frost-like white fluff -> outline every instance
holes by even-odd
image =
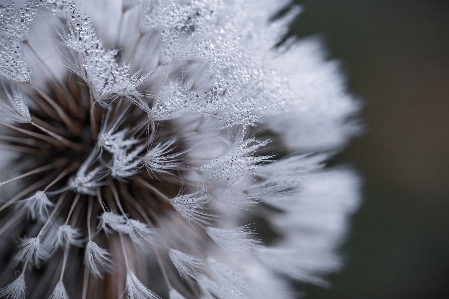
[[[113,269],[112,262],[110,258],[108,251],[100,247],[93,241],[89,241],[86,246],[85,256],[84,261],[85,265],[87,266],[89,270],[94,276],[102,278],[102,271],[107,272],[111,272]]]
[[[182,152],[170,153],[175,148],[175,144],[176,140],[172,139],[165,142],[157,143],[149,149],[142,160],[147,170],[150,175],[159,173],[160,174],[169,174],[179,169],[180,161],[180,156],[185,153]]]
[[[293,278],[318,284],[327,284],[322,278],[323,274],[335,271],[342,267],[342,261],[337,252],[338,246],[340,246],[347,232],[348,218],[359,206],[359,195],[357,191],[360,187],[360,180],[352,171],[345,169],[339,169],[310,175],[302,184],[303,189],[289,199],[279,203],[285,208],[286,214],[272,220],[281,231],[286,233],[285,240],[271,248],[258,248],[256,255],[261,262],[277,272]]]
[[[8,285],[0,290],[0,295],[1,297],[5,296],[9,299],[24,299],[26,295],[27,291],[26,290],[26,286],[24,278],[24,274],[21,274],[18,278]]]
[[[133,272],[128,271],[127,273],[126,280],[126,291],[128,299],[160,299],[160,297],[150,290],[136,278],[136,277]]]
[[[350,119],[361,108],[346,92],[344,77],[341,76],[338,63],[334,61],[325,61],[324,51],[319,41],[315,39],[307,39],[292,45],[287,52],[283,53],[269,61],[270,66],[278,72],[289,79],[288,88],[282,96],[288,103],[282,117],[266,115],[266,120],[272,129],[283,134],[285,143],[291,148],[311,151],[318,150],[327,150],[339,148],[347,143],[349,137],[360,132],[360,124]]]
[[[27,209],[29,214],[32,219],[36,219],[40,221],[44,221],[47,220],[50,210],[54,205],[48,198],[44,191],[38,191],[32,196],[17,202],[17,207]]]
[[[320,42],[312,38],[275,47],[287,28],[288,22],[299,15],[301,9],[295,8],[285,17],[271,22],[272,15],[291,1],[285,0],[124,0],[118,1],[20,0],[21,8],[9,3],[0,6],[0,150],[16,151],[19,158],[10,172],[17,176],[0,183],[1,191],[10,187],[0,208],[0,259],[16,255],[0,272],[6,279],[0,294],[10,299],[25,299],[27,274],[35,285],[57,283],[50,299],[68,299],[66,285],[71,297],[113,296],[131,299],[184,298],[231,299],[297,299],[291,280],[324,285],[328,274],[338,270],[344,265],[338,249],[347,235],[349,219],[359,205],[360,178],[350,169],[326,167],[327,163],[361,128],[352,119],[360,107],[347,92],[338,62],[327,60]],[[30,291],[35,297],[44,296],[38,287]],[[30,270],[49,262],[42,272]],[[274,234],[279,235],[274,243],[267,239]],[[13,279],[16,270],[23,274]]]
[[[80,231],[76,228],[74,228],[69,225],[62,225],[58,227],[55,238],[54,238],[52,246],[55,250],[58,247],[64,247],[69,245],[78,246],[78,247],[82,246],[82,240],[80,240],[80,235],[81,237]]]
[[[177,196],[169,200],[178,213],[183,217],[189,222],[193,221],[205,225],[210,224],[212,220],[213,216],[206,213],[203,210],[206,204],[210,199],[210,195],[205,194],[199,191],[191,194]]]
[[[2,87],[4,94],[1,94],[2,97],[7,99],[10,105],[0,102],[0,119],[3,121],[25,123],[31,123],[31,117],[28,109],[28,105],[26,101],[26,97],[21,93],[16,90],[16,88],[8,88],[4,83]]]
[[[200,259],[190,255],[184,253],[174,249],[169,249],[169,255],[171,260],[181,276],[182,277],[187,280],[191,280],[195,278],[198,272],[200,272],[203,267],[203,263]]]
[[[53,292],[49,298],[50,299],[69,299],[69,296],[66,290],[62,281],[59,281],[56,286]]]
[[[244,254],[250,254],[254,248],[256,248],[259,244],[261,242],[253,238],[255,232],[248,226],[242,226],[237,228],[229,229],[224,229],[209,227],[206,228],[206,232],[214,241],[218,245],[227,252],[233,253]]]
[[[15,257],[15,261],[27,263],[30,267],[34,266],[39,268],[42,262],[46,260],[49,256],[49,252],[43,246],[41,242],[40,236],[32,238],[24,239],[20,240],[19,247],[20,248]]]
[[[155,232],[148,227],[148,225],[137,220],[131,219],[127,219],[125,227],[124,226],[124,231],[130,238],[134,243],[144,248],[145,248],[150,244],[154,242],[155,238]]]

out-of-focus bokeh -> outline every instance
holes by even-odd
[[[330,58],[339,60],[348,79],[349,90],[362,101],[364,106],[362,116],[366,133],[354,140],[343,153],[335,159],[335,163],[352,164],[364,178],[364,201],[362,207],[352,220],[352,231],[343,249],[347,260],[347,266],[342,272],[330,277],[332,286],[326,289],[307,285],[306,290],[310,299],[366,299],[377,298],[388,299],[449,298],[449,1],[420,0],[292,0],[305,8],[302,14],[292,25],[290,34],[302,37],[317,36],[323,40]]]

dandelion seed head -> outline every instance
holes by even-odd
[[[12,299],[26,299],[28,280],[31,294],[37,298],[63,299],[74,298],[182,299],[187,298],[294,298],[287,278],[318,284],[325,283],[325,275],[340,269],[341,263],[337,250],[347,229],[347,218],[357,207],[358,178],[351,170],[326,169],[326,162],[355,132],[356,125],[342,122],[358,110],[354,100],[344,92],[343,82],[333,62],[324,62],[315,42],[307,42],[279,50],[274,47],[286,28],[286,19],[269,23],[270,15],[286,3],[272,0],[254,1],[181,0],[157,1],[126,0],[114,1],[26,0],[20,8],[10,2],[0,6],[0,151],[13,153],[11,158],[0,160],[4,171],[0,185],[0,259],[5,265],[0,271],[4,285],[0,286],[0,296]]]

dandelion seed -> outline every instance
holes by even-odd
[[[110,273],[113,269],[111,262],[109,253],[104,249],[100,247],[93,241],[89,241],[86,246],[84,261],[85,265],[88,267],[90,272],[95,276],[101,278],[103,277],[101,271]]]
[[[126,282],[126,290],[128,298],[129,299],[159,299],[161,298],[146,287],[146,286],[142,284],[132,272],[128,271],[127,273]]]
[[[265,164],[256,170],[256,177],[261,181],[253,185],[247,190],[252,195],[270,202],[271,203],[279,198],[288,196],[294,193],[298,188],[303,177],[309,173],[321,168],[321,164],[325,158],[325,156],[316,155],[318,156],[295,156]]]
[[[62,282],[63,281],[59,281],[56,286],[53,292],[49,298],[50,299],[69,299],[68,293],[67,292]]]
[[[125,128],[126,129],[118,130],[118,129],[123,123],[126,119],[125,117],[130,110],[130,106],[125,103],[122,108],[118,115],[110,115],[113,113],[113,109],[107,110],[106,114],[102,123],[102,126],[98,135],[98,146],[105,149],[112,154],[118,154],[128,150],[134,145],[139,143],[139,140],[132,138],[126,138],[127,135],[130,135],[130,130]]]
[[[95,149],[88,158],[81,166],[74,177],[71,178],[68,184],[70,188],[76,190],[77,192],[91,195],[95,195],[95,188],[102,186],[105,183],[101,181],[107,174],[103,166],[98,166],[89,171],[89,168],[98,160],[99,150]]]
[[[125,227],[125,231],[129,236],[133,242],[140,246],[144,248],[146,248],[148,244],[153,242],[155,237],[155,232],[148,228],[147,225],[139,221],[131,219],[127,219]]]
[[[126,152],[122,152],[114,153],[113,164],[111,168],[111,175],[115,178],[120,178],[120,179],[124,178],[129,177],[137,173],[139,169],[139,165],[141,164],[141,160],[138,156],[146,146],[141,145],[128,154]]]
[[[200,191],[191,194],[183,195],[178,196],[171,199],[170,198],[170,202],[179,214],[185,218],[189,222],[193,221],[204,225],[211,224],[212,216],[202,211],[206,204],[210,200],[210,196]]]
[[[307,257],[305,253],[301,253],[294,249],[278,248],[261,248],[256,251],[258,259],[265,265],[266,265],[277,272],[299,280],[306,281],[318,285],[327,286],[327,282],[321,278],[320,272],[325,272],[332,268],[337,268],[341,265],[339,259],[335,257],[331,257],[330,259],[326,258],[322,255],[322,260],[318,261],[312,256],[317,253],[309,253]]]
[[[100,133],[99,138],[99,146],[106,149],[109,152],[113,154],[119,154],[127,150],[135,144],[136,144],[140,141],[132,138],[127,140],[125,137],[127,133],[126,129],[116,132],[112,129],[107,131]]]
[[[242,186],[239,186],[235,184],[230,186],[218,187],[212,192],[212,196],[220,202],[230,207],[238,209],[246,209],[250,207],[258,204],[259,198],[260,197],[248,194],[248,190],[242,190]]]
[[[5,94],[12,107],[0,102],[0,119],[3,121],[9,121],[23,123],[31,123],[31,118],[25,98],[23,94],[19,92],[13,87],[8,88],[4,82],[2,85],[2,90]]]
[[[267,156],[253,156],[252,154],[261,147],[266,145],[269,141],[257,142],[253,139],[244,139],[245,132],[241,131],[237,136],[235,141],[230,147],[227,153],[219,156],[219,157],[200,167],[200,173],[213,182],[221,182],[227,184],[234,182],[254,169],[258,168],[258,164],[266,161],[271,157]],[[255,142],[257,144],[250,145]]]
[[[38,219],[39,221],[43,221],[47,220],[50,210],[54,205],[48,198],[44,191],[37,191],[34,195],[28,198],[22,200],[17,203],[17,206],[28,209],[29,215],[33,220]]]
[[[103,49],[101,42],[97,37],[90,18],[77,13],[72,13],[66,17],[72,21],[67,23],[68,32],[62,30],[61,37],[65,41],[66,50],[66,60],[68,68],[84,79],[87,84],[91,87],[93,96],[98,103],[104,107],[106,107],[120,97],[124,97],[146,112],[150,112],[147,102],[143,100],[143,96],[136,89],[149,79],[149,75],[143,76],[137,74],[129,75],[130,69],[129,65],[118,66],[114,57],[118,54],[116,50],[107,50]],[[73,26],[74,23],[79,26]]]
[[[27,291],[25,282],[24,278],[24,274],[21,274],[17,279],[5,287],[1,289],[0,290],[0,297],[5,297],[8,299],[25,299]]]
[[[244,254],[250,253],[253,249],[259,246],[260,241],[250,238],[255,234],[249,226],[242,226],[232,229],[224,229],[209,227],[206,228],[206,232],[214,241],[218,245],[226,251],[235,253]]]
[[[188,87],[183,87],[181,82],[169,82],[163,85],[165,86],[159,92],[150,114],[152,119],[158,121],[169,120],[174,119],[188,112],[193,112],[198,105],[192,97],[190,97]]]
[[[39,237],[34,237],[36,238],[22,239],[20,242],[19,247],[20,249],[18,253],[16,254],[15,259],[18,262],[28,263],[29,267],[34,266],[38,268],[40,267],[42,261],[47,260],[49,256],[49,254],[43,246]]]
[[[175,170],[179,169],[180,163],[180,156],[184,154],[183,152],[177,152],[170,154],[170,152],[174,150],[176,140],[170,140],[162,143],[158,143],[147,152],[145,156],[142,160],[149,174],[151,175],[155,173],[162,174],[169,174]]]
[[[128,232],[127,221],[126,216],[114,214],[110,212],[105,212],[101,215],[100,220],[100,222],[98,226],[100,228],[106,232],[107,234],[111,234],[111,229],[120,232],[124,233]]]
[[[69,225],[63,225],[58,227],[57,231],[56,236],[53,242],[53,247],[64,247],[68,245],[76,246],[78,247],[82,247],[82,243],[84,243],[80,239],[81,234],[77,228],[74,228]]]
[[[195,279],[196,275],[202,270],[203,264],[200,259],[176,250],[174,249],[169,249],[169,255],[171,260],[181,276],[182,277],[187,280]]]

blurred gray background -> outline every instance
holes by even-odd
[[[318,35],[325,43],[330,58],[341,61],[343,71],[347,75],[349,90],[363,101],[364,106],[362,118],[366,126],[366,132],[363,136],[356,138],[342,154],[335,158],[334,163],[350,163],[361,173],[365,180],[363,205],[352,221],[352,233],[342,252],[347,258],[347,267],[340,273],[330,276],[332,287],[327,289],[311,286],[305,286],[309,299],[430,298],[449,298],[449,1],[424,0],[291,0],[305,7],[301,17],[292,23],[290,34],[301,37]]]

